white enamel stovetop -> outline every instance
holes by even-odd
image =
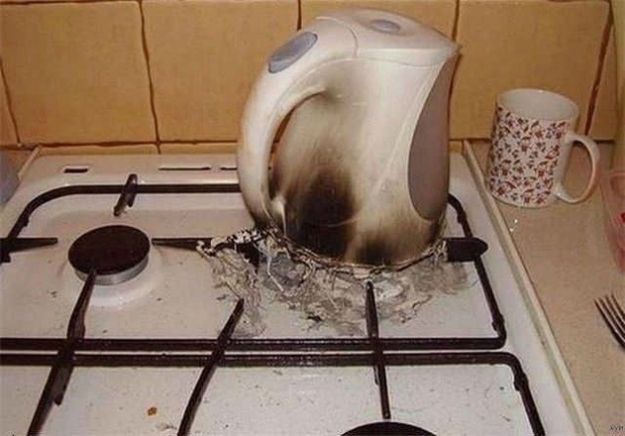
[[[124,224],[140,228],[151,237],[211,236],[228,234],[252,224],[239,194],[138,194],[134,206],[117,219],[111,212],[118,195],[73,195],[53,200],[37,208],[20,237],[59,237],[58,245],[14,254],[11,262],[0,266],[1,302],[0,337],[64,338],[71,310],[83,285],[67,262],[67,250],[76,237],[89,230],[106,224]],[[319,367],[217,368],[196,415],[191,434],[340,434],[358,425],[381,420],[379,395],[371,366],[347,367]],[[235,304],[212,286],[213,279],[207,262],[195,252],[152,247],[147,269],[131,281],[112,288],[97,286],[86,316],[86,338],[216,338]],[[451,163],[451,192],[464,204],[474,234],[490,245],[483,258],[509,336],[502,350],[517,356],[528,378],[531,392],[547,434],[567,435],[589,431],[587,422],[539,309],[518,279],[520,265],[509,263],[494,222],[464,157],[454,154]],[[506,365],[387,366],[392,419],[413,424],[436,434],[524,435],[533,433],[519,394],[514,388],[511,370]],[[185,406],[201,369],[197,368],[105,368],[76,366],[62,404],[53,407],[42,430],[49,434],[175,434]],[[26,173],[17,192],[2,212],[1,233],[5,237],[25,205],[40,193],[61,186],[92,184],[123,184],[129,173],[137,173],[141,184],[237,182],[233,156],[108,156],[48,157],[37,159]],[[465,263],[470,280],[468,288],[453,295],[441,294],[424,306],[416,319],[401,325],[381,321],[380,336],[455,337],[493,337],[491,319],[474,267]],[[2,365],[0,369],[0,429],[2,434],[25,434],[50,368]],[[267,303],[263,311],[268,326],[262,337],[320,337],[332,335],[331,330],[303,330],[299,314],[277,303]],[[459,234],[460,228],[450,219],[450,234]],[[65,172],[69,168],[88,169],[84,172]]]

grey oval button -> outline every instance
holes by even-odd
[[[292,39],[276,50],[268,60],[268,68],[270,73],[274,73],[279,72],[287,68],[294,63],[306,53],[317,41],[317,35],[311,32],[303,32]]]
[[[377,30],[387,33],[396,33],[400,31],[400,26],[396,23],[392,21],[384,19],[376,19],[372,20],[370,24]]]

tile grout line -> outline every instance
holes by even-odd
[[[458,26],[460,14],[460,0],[455,0],[455,5],[454,18],[452,28],[451,39],[455,42],[457,42],[457,38]]]
[[[297,0],[297,5],[298,9],[297,10],[298,16],[296,26],[296,30],[300,30],[302,26],[302,0]]]
[[[587,135],[589,134],[592,126],[593,119],[595,114],[601,80],[607,59],[608,46],[610,37],[612,30],[612,14],[611,7],[609,7],[608,16],[604,27],[601,44],[599,52],[596,73],[591,90],[591,94],[588,104],[588,109],[583,132]]]
[[[0,56],[0,74],[4,87],[4,91],[7,104],[7,107],[16,139],[17,145],[21,144],[20,134],[17,126],[16,117],[13,108],[11,96],[9,89],[8,82],[5,75],[3,61]]]
[[[150,59],[145,28],[145,18],[143,8],[143,0],[138,0],[137,3],[138,3],[141,21],[141,32],[142,46],[146,67],[149,89],[150,108],[153,120],[155,136],[156,138],[155,143],[158,153],[161,154],[160,142],[161,144],[160,135],[160,131],[155,107],[154,88],[151,69]]]

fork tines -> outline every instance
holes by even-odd
[[[595,300],[595,304],[601,315],[605,323],[608,327],[613,336],[622,348],[625,349],[625,313],[617,300],[613,294]]]

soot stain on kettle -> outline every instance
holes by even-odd
[[[435,242],[438,226],[424,220],[414,222],[414,218],[405,216],[406,211],[399,211],[375,231],[366,232],[354,247],[354,261],[361,264],[372,265],[392,265],[405,262],[420,256],[419,253]]]
[[[374,231],[359,235],[358,222],[352,220],[360,207],[349,171],[345,171],[341,159],[329,159],[326,152],[324,157],[320,153],[308,159],[300,161],[300,165],[296,167],[285,167],[274,165],[271,172],[269,191],[272,198],[280,195],[285,201],[284,217],[274,216],[275,223],[291,241],[320,255],[341,261],[366,265],[392,265],[415,257],[415,252],[425,248],[434,241],[437,227],[426,221],[414,223],[412,216],[406,217],[406,211],[400,211]],[[379,207],[388,207],[386,203]]]
[[[356,262],[369,265],[388,265],[392,263],[396,254],[393,249],[389,245],[388,240],[382,236],[368,237],[358,250],[356,257]]]
[[[347,250],[353,233],[351,224],[338,224],[351,218],[356,210],[355,200],[351,182],[346,172],[341,171],[340,166],[326,162],[319,165],[319,160],[311,161],[311,168],[299,168],[300,172],[293,183],[285,187],[279,186],[285,181],[279,172],[274,173],[272,178],[275,185],[271,190],[274,194],[278,192],[284,192],[286,202],[284,226],[288,237],[295,242],[319,254],[334,258],[341,259]]]

